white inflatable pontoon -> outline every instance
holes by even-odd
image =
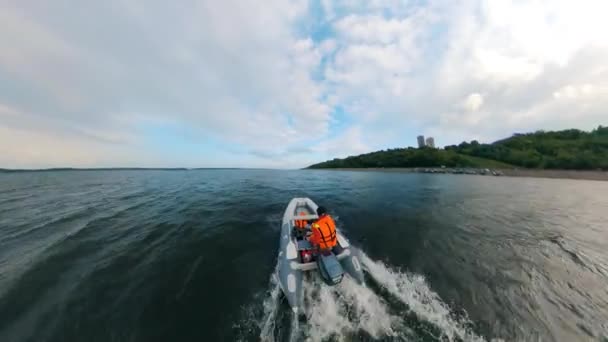
[[[282,222],[278,260],[276,273],[279,284],[294,313],[298,315],[303,307],[302,282],[304,272],[318,270],[323,280],[330,285],[334,285],[340,282],[345,272],[357,282],[363,284],[364,280],[357,248],[352,246],[337,228],[337,239],[338,243],[331,252],[319,253],[313,249],[311,245],[302,235],[300,230],[295,228],[295,220],[302,220],[310,221],[318,219],[316,212],[318,207],[310,198],[294,198],[289,203],[284,214]],[[312,252],[314,260],[305,260],[306,254]]]

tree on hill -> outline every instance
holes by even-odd
[[[515,134],[511,137],[488,144],[482,144],[475,140],[457,145],[446,146],[444,150],[436,149],[408,149],[400,148],[381,151],[324,162],[310,166],[312,168],[362,168],[385,167],[434,167],[444,165],[448,167],[494,167],[492,165],[514,166],[529,168],[566,169],[578,169],[582,170],[597,169],[608,170],[608,127],[600,126],[590,132],[573,129],[558,131],[537,131],[533,133]]]

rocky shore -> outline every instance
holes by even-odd
[[[589,180],[608,181],[608,171],[565,170],[529,169],[482,169],[460,168],[328,168],[322,170],[336,171],[387,172],[425,173],[438,173],[465,174],[495,176],[522,177],[545,178],[553,178],[570,179]]]

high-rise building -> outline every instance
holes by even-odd
[[[431,148],[435,148],[435,142],[433,137],[428,137],[426,140],[426,146],[430,147]]]
[[[417,137],[418,147],[419,148],[425,147],[425,139],[423,135],[421,135]]]

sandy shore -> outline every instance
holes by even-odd
[[[608,181],[608,171],[589,171],[567,170],[540,170],[518,169],[505,169],[501,170],[505,176],[518,177],[528,177],[551,178],[575,179],[588,180]]]
[[[581,180],[591,180],[608,181],[608,171],[589,171],[567,170],[546,170],[524,169],[500,169],[504,176],[513,177],[523,177],[546,178],[576,179]],[[411,173],[416,172],[414,168],[345,168],[329,169],[330,168],[322,170],[339,171],[359,171],[364,172],[368,171],[381,172],[409,172]]]

